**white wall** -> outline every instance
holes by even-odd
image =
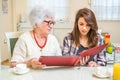
[[[4,32],[13,31],[12,20],[12,3],[11,5],[12,1],[13,0],[8,0],[7,4],[8,6],[8,13],[3,13],[2,11],[2,7],[0,7],[1,8],[0,11],[0,44],[1,52],[0,56],[1,54],[1,59],[2,61],[7,59],[9,56],[8,55],[7,48],[7,44],[4,43],[5,37],[5,36]],[[2,0],[0,0],[0,6],[2,6]]]
[[[111,37],[111,42],[114,43],[120,43],[120,35],[119,37],[120,29],[120,21],[98,21],[98,25],[100,29],[101,28],[103,32],[107,32],[110,33]]]

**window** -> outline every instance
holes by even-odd
[[[65,21],[63,20],[68,20],[69,14],[68,16],[70,6],[69,5],[69,1],[71,0],[58,0],[60,1],[56,0],[28,0],[28,5],[29,11],[36,5],[40,5],[46,7],[50,7],[48,8],[52,9],[55,14],[55,16],[56,20],[61,21],[59,20]]]
[[[96,16],[97,20],[120,20],[120,0],[91,0],[91,7],[93,10]]]

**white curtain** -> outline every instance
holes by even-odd
[[[54,13],[55,11],[55,16],[56,20],[67,20],[68,19],[68,15],[69,11],[68,13],[69,9],[69,6],[70,8],[69,3],[70,0],[28,0],[28,5],[29,11],[36,5],[41,5],[41,6],[49,8],[53,10]]]
[[[97,19],[100,20],[120,20],[120,0],[91,0],[91,7],[93,10],[95,14]]]

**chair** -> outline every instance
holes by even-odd
[[[7,44],[8,50],[9,58],[10,60],[13,53],[13,50],[17,40],[18,40],[19,36],[24,32],[5,32],[5,33]]]

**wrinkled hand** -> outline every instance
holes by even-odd
[[[87,57],[83,57],[80,61],[80,65],[85,65],[89,59],[91,57],[89,56],[85,56]]]
[[[35,59],[31,59],[30,64],[33,69],[40,69],[46,66],[47,65],[44,65],[40,62],[39,61],[37,58],[33,58]]]
[[[91,60],[88,64],[88,67],[95,67],[99,66],[96,62],[92,61]]]

